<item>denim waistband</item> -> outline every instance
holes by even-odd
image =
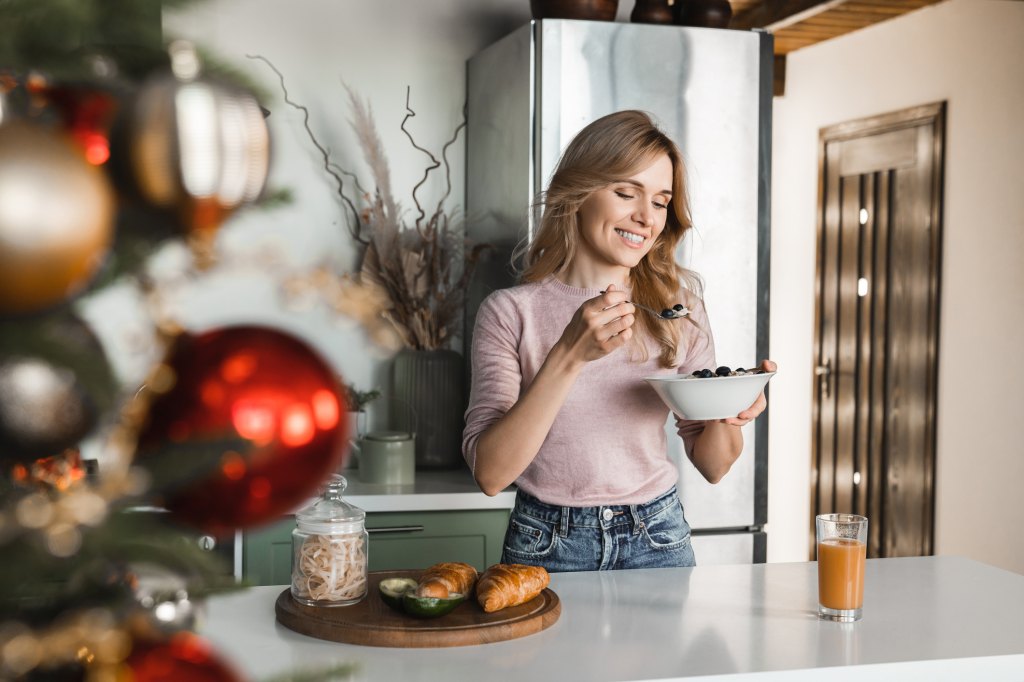
[[[580,507],[551,505],[543,502],[521,490],[517,491],[514,510],[525,515],[543,521],[559,525],[564,529],[569,526],[607,528],[614,525],[635,523],[655,515],[678,502],[676,486],[672,486],[668,491],[647,503],[635,505],[607,505]]]

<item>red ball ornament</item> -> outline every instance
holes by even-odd
[[[239,326],[179,337],[167,363],[177,378],[172,389],[152,402],[148,422],[140,437],[138,460],[153,473],[155,489],[163,495],[161,502],[177,519],[217,535],[275,520],[304,502],[330,473],[341,467],[347,454],[348,421],[343,418],[347,408],[338,376],[308,345],[281,331],[253,326]]]
[[[126,663],[131,672],[131,682],[180,682],[184,680],[191,682],[239,682],[243,679],[224,663],[217,658],[212,648],[206,641],[191,633],[182,632],[173,636],[169,641],[156,644],[136,643]]]

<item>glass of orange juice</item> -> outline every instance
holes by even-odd
[[[834,621],[849,622],[860,620],[862,614],[868,519],[863,516],[848,514],[826,514],[816,516],[816,529],[819,601],[818,614],[820,618]]]

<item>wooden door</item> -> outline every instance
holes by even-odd
[[[819,152],[819,216],[816,303],[815,383],[813,393],[811,556],[813,560],[814,514],[838,512],[865,514],[869,519],[869,557],[931,555],[933,544],[936,391],[941,248],[941,206],[945,103],[939,103],[821,129]]]

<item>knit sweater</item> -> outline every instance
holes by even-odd
[[[579,374],[535,458],[515,482],[521,490],[549,504],[561,506],[586,506],[646,503],[669,489],[677,481],[678,471],[667,455],[665,427],[669,411],[643,377],[716,367],[713,341],[704,306],[690,301],[692,324],[687,319],[664,323],[680,325],[682,335],[674,370],[658,366],[659,347],[647,338],[648,359],[640,363],[632,341],[604,357],[587,363]],[[581,304],[601,294],[599,290],[571,287],[550,276],[542,281],[495,291],[485,299],[478,310],[472,344],[472,382],[462,450],[470,469],[475,471],[477,444],[481,435],[516,403],[540,370],[548,354]],[[676,418],[676,426],[689,455],[704,423]]]

